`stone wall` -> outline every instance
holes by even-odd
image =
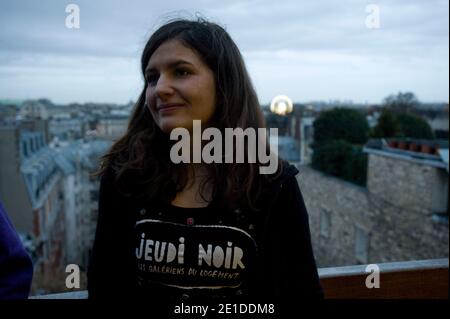
[[[369,157],[368,167],[367,186],[371,194],[395,206],[417,211],[423,211],[430,210],[432,206],[432,187],[434,179],[434,175],[437,169],[433,167],[405,160],[384,156],[371,154]]]
[[[431,201],[432,195],[430,190],[437,168],[404,162],[400,160],[370,154],[369,158],[368,177],[368,188],[360,187],[337,178],[326,175],[307,166],[300,166],[297,177],[309,214],[312,240],[318,267],[326,267],[358,264],[443,258],[448,257],[448,249],[449,241],[448,224],[439,223],[432,219]],[[356,237],[357,229],[366,235],[368,246],[365,257],[356,254]],[[328,233],[324,226],[327,213],[330,217]]]

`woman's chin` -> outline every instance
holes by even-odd
[[[161,131],[165,132],[163,133],[169,134],[176,128],[185,128],[189,130],[192,126],[192,123],[186,123],[181,121],[163,120],[165,121],[161,121],[158,126],[160,127]]]

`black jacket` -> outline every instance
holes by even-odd
[[[0,203],[0,300],[7,299],[26,299],[29,295],[33,272],[32,260],[25,249],[20,239],[1,202]]]
[[[243,218],[236,218],[227,220],[239,227],[250,224],[254,225],[254,236],[258,247],[257,268],[244,294],[257,299],[296,302],[301,299],[323,297],[311,244],[308,217],[304,202],[296,177],[299,170],[283,161],[283,173],[277,179],[266,186],[263,195],[264,209],[258,213],[244,214]],[[102,177],[100,186],[98,223],[88,273],[88,289],[90,298],[138,298],[142,293],[136,283],[135,270],[135,253],[132,234],[137,215],[143,206],[152,209],[146,204],[126,200],[118,193],[113,185],[114,173],[110,169]],[[224,211],[222,216],[234,216],[233,212]]]

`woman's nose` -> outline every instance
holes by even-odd
[[[172,95],[174,92],[174,88],[173,90],[172,84],[169,78],[163,75],[162,74],[159,78],[155,88],[155,93],[161,98],[165,96]]]

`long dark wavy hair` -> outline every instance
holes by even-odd
[[[176,19],[161,26],[150,38],[146,44],[141,57],[141,71],[144,78],[145,69],[151,56],[160,45],[169,40],[177,40],[197,53],[205,64],[213,71],[216,85],[216,109],[209,126],[214,126],[224,133],[224,128],[252,128],[256,130],[265,126],[264,118],[254,89],[239,50],[227,32],[221,26],[203,19],[190,20]],[[185,165],[172,163],[169,156],[172,143],[168,134],[163,133],[154,121],[145,103],[145,92],[148,84],[144,81],[144,86],[134,108],[126,133],[110,149],[102,158],[97,175],[102,175],[109,169],[113,169],[116,177],[116,186],[124,196],[149,199],[157,198],[169,202],[187,185],[187,171]],[[258,201],[264,184],[281,173],[280,159],[276,174],[268,175],[259,175],[259,160],[255,163],[213,163],[207,165],[209,177],[200,187],[200,194],[203,198],[205,184],[213,185],[212,195],[222,206],[231,208],[243,205],[258,211]],[[265,150],[269,150],[268,141]]]

